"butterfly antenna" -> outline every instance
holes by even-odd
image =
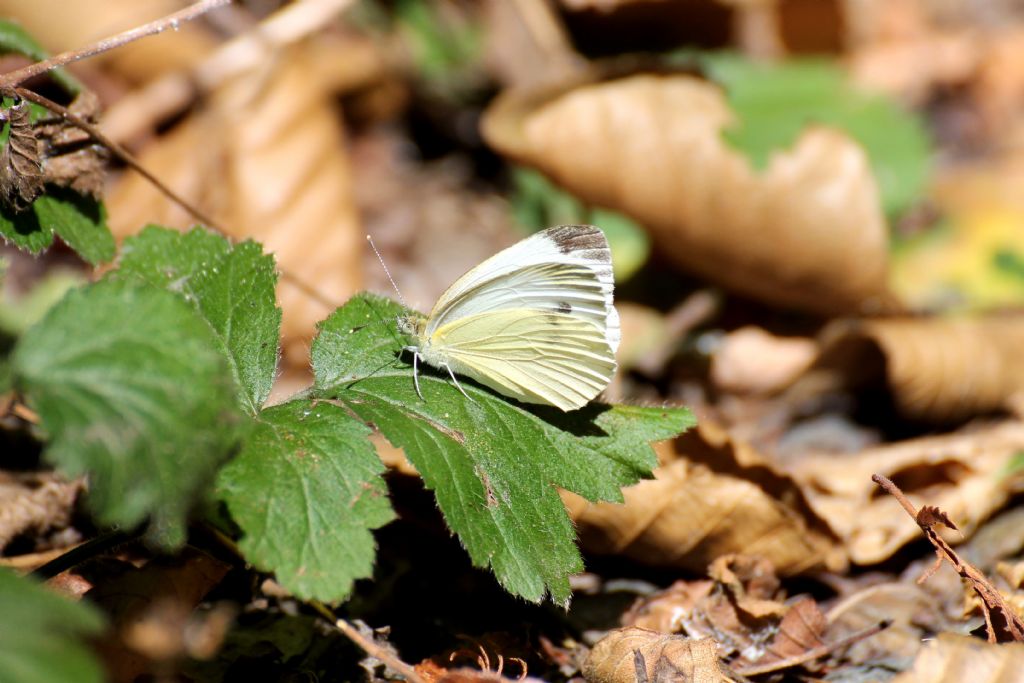
[[[395,281],[385,263],[380,253],[376,247],[371,236],[367,234],[367,239],[370,245],[377,257],[386,275],[393,287],[398,297],[400,303],[406,308],[408,308],[408,304],[406,302]]]

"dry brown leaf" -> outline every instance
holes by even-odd
[[[1015,420],[995,424],[945,435],[921,438],[867,449],[850,456],[832,454],[807,457],[791,467],[791,475],[799,483],[809,505],[843,542],[850,559],[859,564],[876,563],[886,559],[908,542],[920,537],[920,529],[903,511],[895,498],[880,494],[871,479],[872,473],[880,473],[894,481],[910,496],[942,508],[968,536],[980,523],[1003,505],[1012,493],[1013,482],[1000,475],[1012,456],[1024,448],[1024,424]]]
[[[129,569],[122,575],[98,575],[94,581],[96,587],[88,593],[90,600],[99,605],[109,614],[114,630],[114,637],[106,638],[96,644],[108,667],[108,672],[112,681],[133,681],[152,668],[152,660],[168,660],[185,654],[189,646],[189,628],[197,625],[191,615],[201,600],[229,572],[230,566],[202,552],[186,548],[177,558],[153,560],[142,569]],[[102,572],[103,566],[98,564],[97,571]],[[90,565],[85,565],[84,574]]]
[[[821,533],[809,528],[802,517],[752,482],[733,476],[718,474],[703,466],[681,459],[655,469],[655,479],[641,482],[624,490],[625,504],[589,503],[579,496],[563,492],[563,499],[579,530],[581,543],[590,552],[601,554],[619,554],[654,566],[677,567],[701,572],[719,556],[735,553],[757,555],[770,561],[780,574],[789,575],[834,562],[830,541]]]
[[[365,247],[351,193],[351,174],[344,150],[345,143],[339,114],[330,94],[315,77],[316,68],[305,49],[298,47],[283,51],[269,73],[261,69],[235,79],[213,95],[207,108],[189,118],[171,133],[154,142],[141,155],[142,163],[186,198],[209,213],[237,237],[259,240],[277,259],[278,266],[339,305],[361,285],[362,254]],[[121,238],[152,222],[184,229],[195,221],[136,174],[127,174],[108,195],[111,229]],[[331,311],[286,281],[279,285],[278,299],[283,309],[283,332],[286,356],[293,362],[305,365],[315,323]]]
[[[927,642],[919,653],[911,669],[893,679],[891,683],[963,683],[967,681],[974,683],[1024,683],[1024,643],[991,644],[979,639],[950,633],[940,633],[935,640]]]
[[[1006,407],[1011,396],[1024,387],[1024,355],[1019,352],[1024,345],[1024,315],[992,315],[973,318],[924,318],[837,322],[825,330],[821,339],[822,352],[816,367],[837,371],[850,384],[865,382],[883,374],[897,406],[904,415],[917,419],[937,421],[960,420]]]
[[[675,681],[679,683],[727,683],[734,680],[720,663],[716,643],[711,639],[693,640],[680,636],[666,635],[634,627],[629,627],[612,631],[595,645],[583,666],[583,674],[589,683],[635,683],[639,681],[635,653],[639,652],[645,666],[646,680],[652,683]],[[676,675],[665,680],[655,675],[663,657]]]
[[[886,620],[891,626],[874,636],[854,644],[845,652],[845,658],[855,663],[868,663],[885,659],[910,661],[920,649],[924,636],[953,628],[953,622],[945,617],[934,596],[921,586],[910,582],[892,582],[867,587],[845,598],[829,610],[827,617],[829,624],[828,631],[830,638],[843,639]]]
[[[78,479],[69,482],[51,473],[15,476],[0,471],[0,552],[12,540],[19,535],[31,532],[37,534],[64,527],[69,523],[75,502],[84,487],[84,480]]]
[[[811,364],[817,354],[817,344],[811,339],[795,337],[780,337],[754,326],[746,326],[728,334],[712,356],[711,369],[711,379],[719,389],[737,393],[770,393],[783,389]]]
[[[708,596],[715,586],[715,582],[708,580],[686,581],[681,580],[674,583],[667,588],[651,595],[638,598],[630,608],[622,616],[620,622],[623,626],[632,626],[662,633],[680,633],[683,629],[683,620],[695,609],[699,602]]]
[[[682,268],[747,295],[771,303],[831,314],[853,311],[885,309],[893,305],[887,289],[888,239],[875,182],[863,149],[843,134],[828,128],[808,128],[791,149],[775,155],[763,173],[755,172],[746,158],[726,145],[720,133],[734,118],[720,89],[690,75],[641,75],[600,83],[587,83],[553,92],[510,92],[498,98],[483,118],[483,132],[490,145],[515,160],[538,168],[585,201],[624,212],[649,227],[666,256]]]

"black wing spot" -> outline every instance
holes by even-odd
[[[560,301],[557,305],[556,309],[559,313],[566,314],[571,313],[573,309],[572,305],[568,302],[564,301]]]

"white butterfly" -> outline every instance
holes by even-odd
[[[542,231],[494,255],[462,276],[441,295],[428,317],[410,316],[399,319],[399,330],[415,342],[404,348],[413,353],[415,386],[419,395],[418,364],[420,360],[434,367],[447,370],[460,391],[465,394],[454,374],[466,375],[504,395],[528,403],[552,405],[566,411],[582,407],[606,388],[617,366],[614,355],[621,337],[619,317],[613,305],[614,283],[609,245],[602,231],[589,225],[562,225]]]

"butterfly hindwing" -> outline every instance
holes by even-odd
[[[568,411],[583,406],[606,387],[615,369],[615,359],[602,330],[590,320],[563,313],[521,309],[506,309],[481,313],[456,320],[438,329],[431,339],[431,347],[442,351],[446,361],[455,372],[471,377],[505,395],[530,403],[547,403]]]

